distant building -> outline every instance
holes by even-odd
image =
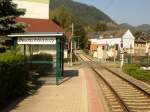
[[[134,52],[134,56],[145,56],[146,52],[146,41],[142,40],[135,40]]]
[[[123,41],[122,44],[123,42],[123,47],[125,52],[130,53],[131,53],[131,49],[134,49],[134,44],[135,38],[131,32],[132,31],[128,30],[125,33],[125,31],[123,32],[119,31],[119,33],[110,31],[106,32],[102,32],[100,36],[101,38],[95,38],[97,39],[93,38],[89,39],[89,40],[91,43],[90,47],[90,51],[93,52],[97,51],[97,48],[100,46],[108,50],[108,48],[117,47],[114,49],[119,50],[121,47],[121,41]],[[102,38],[103,36],[105,38]],[[133,54],[133,51],[132,52]],[[110,52],[109,53],[110,55]]]
[[[144,37],[139,37],[139,38],[135,40],[134,54],[136,56],[145,56],[147,53],[150,54],[150,41],[149,43],[150,37],[146,37],[148,36]]]

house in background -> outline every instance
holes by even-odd
[[[108,53],[107,51],[108,56],[113,56],[117,54],[113,52],[115,51],[113,50],[118,50],[116,51],[120,50],[121,46],[121,43],[123,43],[123,47],[125,52],[130,53],[134,53],[134,44],[135,38],[131,32],[130,30],[124,31],[125,30],[121,30],[117,31],[110,31],[102,32],[100,36],[98,36],[100,37],[95,39],[95,38],[89,39],[90,43],[91,41],[90,50],[94,55],[96,51],[97,53],[97,48],[100,47],[102,47],[103,51],[104,49],[106,50],[107,48]]]
[[[140,37],[135,40],[135,45],[134,52],[135,50],[134,55],[135,56],[143,56],[147,55],[147,52],[150,56],[150,37],[148,36],[142,36],[144,37]]]
[[[136,39],[138,40],[135,40],[134,55],[135,56],[145,56],[146,52],[146,41],[141,39]]]

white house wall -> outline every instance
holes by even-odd
[[[131,30],[127,30],[127,32],[124,32],[126,33],[122,36],[123,40],[123,47],[126,48],[132,48],[130,47],[134,48],[134,44],[135,38],[130,31]]]
[[[121,38],[123,39],[123,47],[126,48],[132,48],[130,47],[134,48],[134,43],[135,39],[131,32],[129,31],[131,30],[127,30],[123,36],[122,37],[118,38],[111,38],[105,39],[107,38],[99,39],[90,39],[91,44],[107,45],[111,46],[117,44],[118,44],[118,47],[121,47]]]
[[[118,44],[120,48],[121,38],[110,38],[112,39],[108,38],[110,39],[92,39],[90,40],[92,44],[95,44],[106,45],[106,44],[110,46],[117,44]]]

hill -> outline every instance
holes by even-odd
[[[120,27],[123,28],[133,30],[135,30],[135,27],[127,23],[124,23],[120,24]]]
[[[150,25],[148,24],[144,24],[137,26],[133,26],[127,23],[123,23],[119,25],[121,28],[129,29],[133,31],[141,31],[147,34],[150,34]]]
[[[146,31],[144,32],[150,31],[150,25],[146,24],[143,24],[136,27],[137,30]]]
[[[91,6],[81,3],[70,0],[52,0],[50,6],[50,11],[53,11],[62,5],[64,5],[65,8],[72,14],[76,17],[80,19],[82,21],[89,24],[89,23],[91,24],[95,24],[99,22],[100,21],[110,22],[114,23],[114,22],[111,18],[101,11],[95,7],[93,6]]]

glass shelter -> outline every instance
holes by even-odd
[[[52,76],[54,83],[58,85],[62,82],[61,81],[63,74],[64,67],[63,63],[64,51],[64,38],[65,36],[63,32],[48,32],[44,33],[20,33],[8,35],[10,37],[12,37],[13,43],[13,47],[17,48],[23,54],[27,56],[28,56],[28,63],[30,67],[31,70],[37,70],[35,71],[44,74],[50,74],[50,76]]]

